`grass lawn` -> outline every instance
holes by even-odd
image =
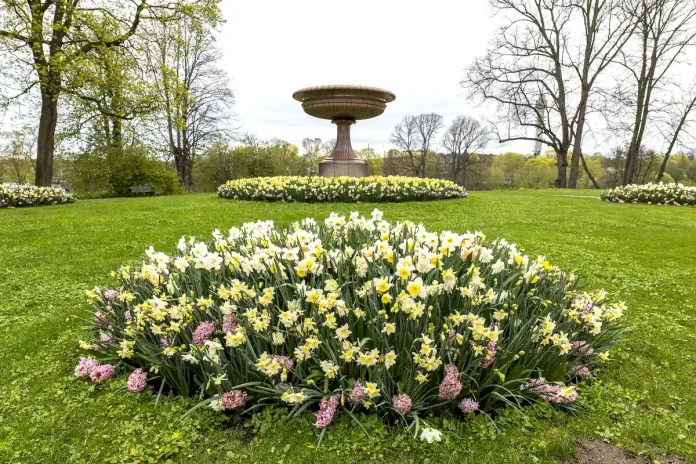
[[[377,205],[389,220],[406,219],[423,222],[430,230],[481,231],[491,238],[502,237],[519,244],[529,255],[542,254],[565,270],[579,272],[587,289],[606,288],[612,297],[628,304],[626,340],[600,375],[601,380],[582,387],[577,415],[563,414],[543,404],[520,413],[505,411],[492,423],[483,416],[466,422],[444,418],[431,421],[446,439],[440,444],[426,445],[372,417],[366,419],[369,439],[345,417],[330,427],[319,450],[313,449],[317,436],[312,416],[286,421],[282,411],[269,411],[243,421],[200,409],[182,422],[180,417],[195,403],[188,399],[163,397],[156,406],[153,394],[132,395],[124,390],[125,376],[98,387],[72,377],[80,353],[77,340],[86,336],[79,317],[86,314],[85,289],[110,283],[109,272],[125,262],[137,262],[148,246],[171,253],[182,234],[208,238],[210,232],[258,219],[272,219],[282,224],[308,216],[323,218],[331,211],[370,213],[375,204],[291,205],[228,201],[209,195],[83,201],[65,206],[0,210],[0,462],[182,462],[215,463],[385,462],[476,463],[549,462],[573,457],[575,440],[588,436],[605,439],[634,452],[641,452],[657,458],[666,451],[696,459],[696,208],[606,204],[596,199],[596,191],[559,192],[549,191],[473,192],[468,199],[439,202]]]

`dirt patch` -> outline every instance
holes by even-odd
[[[587,438],[579,442],[577,446],[577,458],[573,460],[560,462],[556,464],[651,464],[658,462],[661,464],[686,464],[689,462],[686,458],[669,455],[659,457],[654,460],[645,456],[639,456],[628,453],[613,445],[594,439]]]

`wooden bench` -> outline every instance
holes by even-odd
[[[143,195],[154,196],[156,192],[154,187],[150,186],[130,186],[129,188],[132,194],[134,195],[138,195],[142,194]]]

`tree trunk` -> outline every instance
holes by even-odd
[[[592,183],[594,188],[596,189],[600,189],[600,186],[589,169],[585,161],[584,157],[581,152],[580,154],[580,158],[582,162],[583,167],[585,171]]]
[[[58,101],[57,97],[43,92],[37,144],[37,155],[35,184],[38,186],[51,186],[53,177],[53,163],[55,144],[55,134],[58,117]]]
[[[174,147],[174,157],[176,169],[181,183],[184,187],[189,188],[192,186],[193,182],[192,172],[193,168],[193,160],[190,159],[181,148]]]
[[[117,117],[113,117],[112,120],[111,143],[111,147],[118,149],[122,149],[123,147],[122,121]]]
[[[640,147],[633,143],[629,146],[629,150],[627,152],[627,157],[624,174],[622,185],[627,185],[635,183],[637,174],[639,153]]]
[[[567,155],[568,147],[563,147],[561,151],[557,155],[557,163],[558,175],[555,184],[556,188],[567,188]]]
[[[589,92],[583,92],[580,105],[573,149],[571,161],[570,175],[568,183],[568,188],[575,189],[577,185],[577,181],[579,173],[579,163],[582,156],[582,139],[586,115],[587,100],[589,96]]]

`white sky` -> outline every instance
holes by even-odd
[[[228,0],[223,2],[223,12],[227,22],[221,29],[220,44],[224,53],[224,66],[231,78],[237,101],[235,109],[243,130],[264,138],[278,137],[300,146],[304,137],[318,137],[325,141],[336,136],[335,127],[330,121],[314,118],[304,113],[299,102],[292,99],[292,92],[303,87],[330,84],[350,84],[382,87],[395,93],[397,99],[388,105],[384,114],[374,119],[360,121],[352,127],[353,149],[364,149],[369,145],[379,152],[390,148],[389,137],[394,127],[404,115],[431,112],[441,113],[447,124],[459,114],[475,116],[479,113],[466,98],[458,83],[464,68],[475,56],[483,54],[496,25],[485,0],[431,0],[427,1],[357,0],[332,1],[304,0]],[[532,142],[514,145],[520,152],[532,152]],[[502,149],[492,143],[488,151],[496,152]]]

